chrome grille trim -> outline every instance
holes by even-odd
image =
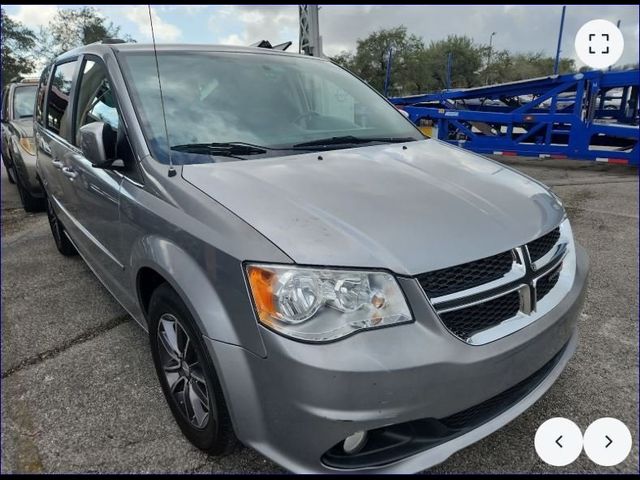
[[[471,345],[482,345],[496,340],[523,328],[534,322],[554,307],[568,292],[575,276],[575,253],[570,223],[565,219],[559,227],[560,235],[556,243],[548,252],[535,262],[530,260],[527,244],[511,249],[514,259],[511,270],[499,279],[471,288],[446,295],[431,298],[425,293],[430,303],[438,315],[475,306],[518,291],[520,295],[520,310],[518,314],[483,330],[470,332],[464,338],[447,329],[459,339]],[[537,301],[536,285],[539,280],[558,268],[560,272],[557,282],[541,300]],[[446,328],[446,322],[440,317]]]
[[[526,272],[524,265],[514,249],[512,253],[514,260],[512,264],[511,270],[499,279],[467,289],[453,293],[436,297],[432,297],[431,301],[434,305],[446,303],[457,300],[461,298],[466,297],[484,294],[484,293],[509,284],[524,276]]]
[[[472,299],[467,302],[465,301],[467,297],[461,297],[461,301],[465,302],[452,307],[437,308],[438,315],[440,314],[458,310],[468,308],[472,306],[487,302],[493,300],[502,296],[507,295],[526,286],[525,284],[518,284],[508,289],[492,295],[486,296],[479,298]]]

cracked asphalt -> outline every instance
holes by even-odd
[[[2,389],[1,472],[188,472],[211,473],[275,473],[283,470],[247,447],[223,458],[210,458],[191,446],[181,435],[165,403],[153,368],[146,335],[110,296],[80,258],[63,258],[55,249],[45,214],[27,214],[21,209],[15,187],[9,184],[2,168]],[[574,472],[638,472],[638,171],[632,168],[587,162],[508,159],[509,164],[552,186],[566,205],[576,238],[587,250],[591,259],[591,278],[585,306],[579,321],[581,337],[577,353],[552,389],[527,412],[493,435],[449,458],[446,462],[430,470],[435,473]],[[534,452],[533,439],[537,427],[546,419],[558,416],[568,417],[584,430],[592,421],[608,415],[620,419],[632,430],[633,448],[626,461],[615,467],[599,467],[583,454],[568,467],[556,468],[543,463]]]

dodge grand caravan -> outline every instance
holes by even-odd
[[[531,406],[557,379],[577,346],[576,321],[583,299],[588,268],[587,254],[575,241],[561,201],[543,185],[500,164],[424,136],[402,114],[362,81],[327,60],[256,48],[162,45],[155,51],[149,44],[92,44],[59,56],[42,74],[36,100],[35,123],[38,174],[46,192],[48,217],[56,246],[63,255],[80,254],[110,292],[149,334],[150,347],[162,390],[181,431],[195,446],[214,455],[226,452],[237,439],[295,472],[416,472],[443,461],[453,453],[499,429]]]

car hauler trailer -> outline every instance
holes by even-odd
[[[615,72],[592,71],[581,73],[557,75],[482,87],[448,90],[438,93],[390,98],[391,102],[408,113],[410,119],[425,130],[433,126],[437,138],[479,153],[514,156],[538,156],[542,158],[573,158],[634,165],[639,165],[638,91],[640,83],[640,70]]]

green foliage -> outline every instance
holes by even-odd
[[[28,75],[33,70],[35,63],[31,55],[31,50],[35,46],[36,40],[34,32],[24,26],[19,22],[8,17],[4,9],[0,9],[1,15],[2,41],[1,55],[2,67],[2,81],[3,85],[9,82],[15,77]]]
[[[465,36],[449,35],[445,40],[433,41],[426,47],[421,38],[408,33],[404,26],[394,28],[376,31],[364,39],[359,39],[355,53],[343,52],[331,59],[337,63],[358,75],[379,91],[383,92],[389,46],[394,48],[389,96],[404,95],[437,91],[447,88],[447,58],[451,53],[451,88],[465,88],[493,83],[502,83],[553,74],[554,57],[545,56],[541,53],[523,53],[513,54],[506,50],[497,51],[485,45],[475,43],[470,37]],[[566,58],[560,58],[559,74],[576,71],[574,60]]]
[[[83,7],[78,9],[59,9],[54,17],[45,28],[41,28],[37,36],[38,44],[35,51],[39,58],[50,60],[63,53],[78,47],[108,38],[118,38],[121,28],[104,17],[93,7]],[[125,35],[125,40],[134,41],[131,37]]]
[[[373,33],[364,40],[358,40],[355,56],[345,52],[334,58],[337,63],[351,70],[362,78],[379,91],[383,91],[389,48],[393,48],[393,67],[394,75],[391,86],[390,93],[398,93],[403,91],[412,81],[415,75],[416,61],[419,54],[425,48],[422,41],[418,36],[408,34],[404,25],[393,29],[381,30]]]
[[[416,83],[417,91],[433,91],[447,88],[446,78],[447,62],[448,55],[451,54],[451,88],[466,88],[480,84],[478,72],[482,66],[482,58],[483,48],[475,45],[470,37],[451,35],[445,39],[430,43],[429,47],[422,53],[423,70],[422,74],[426,79],[422,85]]]
[[[546,56],[541,52],[536,53],[511,54],[507,51],[499,51],[492,54],[491,64],[484,71],[485,81],[490,84],[495,83],[501,83],[545,76],[552,74],[554,65],[554,58]],[[576,71],[575,63],[573,59],[561,58],[559,64],[558,73],[562,74]]]
[[[17,21],[7,16],[5,10],[1,8],[2,48],[2,80],[3,84],[8,82],[15,77],[22,77],[35,74],[37,69],[60,54],[78,47],[108,38],[115,38],[120,36],[120,28],[104,17],[93,7],[60,9],[46,27],[40,29],[37,34]],[[128,35],[124,35],[123,39],[130,42],[136,41]]]

